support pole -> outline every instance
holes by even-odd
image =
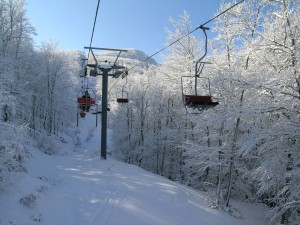
[[[96,104],[96,128],[98,125],[98,115],[99,109],[98,108],[98,104]]]
[[[108,75],[109,69],[107,68],[101,68],[102,72],[103,72],[102,81],[102,118],[101,137],[101,157],[102,159],[106,159],[107,137],[107,109],[108,105],[107,102],[108,80]]]
[[[91,67],[95,70],[101,70],[102,74],[102,110],[101,112],[102,116],[101,120],[102,125],[101,130],[101,147],[100,151],[101,159],[106,159],[107,151],[107,122],[108,100],[108,76],[112,76],[113,78],[117,78],[122,74],[126,72],[126,76],[128,73],[125,66],[121,66],[116,64],[117,61],[122,51],[123,52],[127,52],[127,50],[118,49],[100,48],[93,47],[89,46],[91,47],[84,47],[85,49],[89,49],[92,53],[95,64],[87,64],[88,67]],[[93,54],[93,49],[100,50],[118,51],[119,53],[116,59],[112,65],[109,61],[109,63],[105,59],[104,63],[99,65],[96,57],[94,53]],[[114,74],[109,74],[109,72],[113,69],[118,70],[113,73]],[[98,71],[94,76],[101,75],[97,73]],[[96,127],[97,125],[97,116],[96,118]],[[97,112],[98,114],[98,109]]]

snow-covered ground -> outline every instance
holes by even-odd
[[[161,224],[180,225],[190,224],[205,225],[264,225],[268,223],[264,220],[266,209],[259,206],[238,202],[232,204],[239,209],[240,218],[235,218],[225,212],[209,208],[206,201],[207,195],[143,170],[138,167],[117,161],[108,156],[108,160],[101,160],[96,153],[99,151],[100,127],[95,128],[94,116],[90,116],[80,121],[80,128],[75,133],[80,140],[75,147],[74,141],[77,138],[66,138],[67,143],[61,143],[60,154],[49,156],[34,148],[30,149],[32,156],[27,162],[28,173],[13,173],[14,180],[11,186],[0,194],[0,225],[24,224],[29,225],[35,224],[64,225],[101,225],[107,224],[116,225],[120,224],[157,225]]]

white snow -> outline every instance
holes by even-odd
[[[95,153],[99,151],[100,127],[95,128],[94,116],[88,115],[86,119],[81,119],[77,134],[81,140],[81,146],[75,146],[72,138],[66,139],[68,143],[61,143],[61,154],[52,156],[47,155],[32,147],[31,152],[32,156],[27,162],[28,173],[14,173],[11,186],[0,194],[0,225],[12,224],[19,225],[39,224],[60,225],[99,225],[106,224],[116,225],[120,224],[157,225],[161,224],[180,225],[186,224],[209,225],[266,225],[264,218],[266,214],[266,209],[260,206],[238,202],[234,202],[234,206],[240,210],[241,218],[237,219],[225,212],[208,207],[206,200],[207,194],[193,190],[190,188],[146,171],[136,166],[126,164],[115,160],[108,156],[108,160],[101,160]],[[38,198],[27,206],[20,203],[20,199],[29,194],[34,194]]]

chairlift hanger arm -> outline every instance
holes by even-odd
[[[207,35],[206,30],[210,30],[209,29],[208,27],[205,27],[202,25],[197,28],[203,29],[202,30],[205,36],[205,50],[203,55],[196,61],[195,70],[195,77],[199,77],[202,72],[203,69],[205,64],[204,62],[201,62],[205,57],[207,55],[208,43],[207,44],[208,40],[208,39]]]
[[[201,25],[198,26],[195,30],[199,29],[203,29],[202,30],[205,36],[205,52],[203,56],[197,61],[196,66],[197,68],[197,64],[206,56],[207,52],[207,39],[208,39],[207,35],[206,30],[210,30],[209,29],[208,27],[205,27],[205,25],[212,21],[223,14],[230,10],[244,1],[244,0],[241,1],[233,5],[224,11],[214,17],[205,23]],[[203,67],[201,70],[202,71]]]
[[[127,84],[127,75],[125,78],[125,83],[122,87],[122,91],[123,93],[124,88]]]
[[[201,61],[207,54],[207,49],[208,43],[207,45],[208,39],[207,35],[206,30],[210,30],[209,29],[208,27],[205,27],[201,25],[199,28],[202,29],[203,32],[205,36],[205,50],[204,55],[200,57],[200,58],[197,62],[197,63]]]

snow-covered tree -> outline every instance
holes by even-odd
[[[20,98],[27,94],[22,91],[24,83],[24,78],[26,74],[22,69],[26,69],[30,61],[29,59],[32,55],[32,40],[30,36],[34,34],[34,30],[29,23],[25,16],[24,1],[20,0],[5,0],[0,2],[0,87],[0,92],[1,96],[0,103],[0,156],[1,160],[0,167],[0,188],[1,190],[10,179],[6,172],[17,171],[26,171],[26,168],[22,164],[26,155],[26,145],[27,127],[23,123],[22,117],[20,117],[20,113],[22,102]]]
[[[76,77],[78,76],[80,56],[78,52],[66,52],[58,51],[52,43],[45,44],[39,52],[34,50],[32,36],[36,34],[34,30],[26,16],[26,12],[24,8],[25,1],[21,0],[4,0],[0,2],[0,92],[1,96],[0,103],[0,154],[1,158],[0,173],[0,190],[9,181],[9,171],[27,171],[23,164],[24,160],[28,154],[26,146],[31,134],[31,137],[46,130],[47,132],[57,134],[62,131],[64,127],[74,124],[76,112],[76,98],[75,87],[78,81]],[[46,135],[40,143],[51,142],[51,137]]]
[[[299,152],[295,152],[294,149],[300,141],[296,130],[299,130],[298,115],[299,110],[298,85],[298,43],[296,37],[298,33],[297,25],[299,21],[299,1],[248,1],[218,19],[215,30],[219,32],[214,43],[214,50],[211,57],[215,67],[214,71],[219,71],[218,84],[224,106],[222,114],[225,123],[220,126],[227,134],[233,133],[231,137],[227,135],[222,141],[222,144],[231,140],[231,144],[223,147],[222,154],[226,153],[225,148],[231,151],[235,157],[235,162],[242,162],[243,164],[235,164],[233,168],[231,163],[222,162],[223,169],[226,165],[234,169],[235,179],[231,190],[234,195],[238,194],[238,190],[243,188],[248,198],[258,198],[273,208],[272,223],[278,221],[285,224],[291,223],[297,216],[297,211],[299,207],[299,192],[291,187],[300,180],[295,176],[289,177],[299,169],[294,163],[299,160]],[[239,107],[239,96],[243,92],[243,98]],[[208,160],[206,164],[210,166],[212,161]],[[235,128],[229,124],[236,124]],[[214,53],[218,53],[217,58]],[[243,183],[239,183],[240,178]],[[223,176],[227,177],[226,172]]]

